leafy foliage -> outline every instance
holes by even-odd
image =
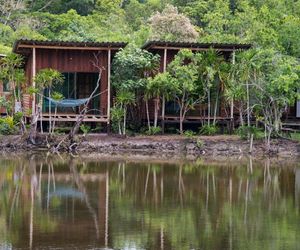
[[[157,13],[149,19],[150,23],[151,30],[150,39],[153,40],[173,41],[186,42],[195,42],[199,35],[195,28],[187,17],[182,14],[179,14],[177,8],[169,4],[161,13]]]
[[[218,133],[219,129],[216,125],[211,125],[205,124],[207,125],[203,125],[200,129],[199,133],[202,135],[214,135]]]
[[[162,130],[161,127],[157,127],[151,126],[150,128],[145,131],[146,135],[155,135],[160,134]]]

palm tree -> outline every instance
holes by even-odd
[[[134,93],[127,90],[119,90],[117,93],[116,100],[117,104],[123,109],[123,135],[126,135],[126,128],[127,112],[128,106],[134,104],[135,102],[135,95]]]
[[[172,82],[170,78],[170,75],[167,71],[166,73],[162,73],[158,74],[153,78],[149,78],[147,83],[145,97],[146,95],[147,101],[151,98],[154,98],[155,105],[154,106],[154,127],[157,127],[158,119],[159,107],[160,101],[167,100],[169,100],[172,94]],[[146,108],[148,121],[148,125],[150,125],[149,118],[148,119],[149,115],[148,104],[146,101]]]
[[[250,96],[250,86],[252,81],[256,81],[257,75],[257,68],[255,55],[255,51],[253,50],[248,50],[250,51],[243,52],[239,54],[238,53],[237,60],[236,79],[239,79],[244,86],[245,84],[246,90],[246,95],[247,111],[246,109],[247,115],[247,126],[250,127],[251,125],[251,117]]]
[[[51,98],[51,88],[56,85],[58,84],[62,84],[64,79],[62,74],[59,72],[53,69],[41,69],[35,77],[35,82],[37,86],[38,91],[40,92],[39,105],[41,111],[42,113],[42,105],[43,97],[42,99],[43,93],[45,88],[48,88],[49,104],[49,132],[50,134],[52,130],[51,127]]]
[[[223,60],[222,58],[217,51],[211,49],[206,52],[197,60],[198,72],[200,79],[203,84],[204,90],[206,94],[207,99],[208,111],[208,115],[207,119],[208,125],[210,125],[211,113],[211,91],[215,84],[216,80],[216,78],[220,76],[220,66]],[[219,94],[218,95],[219,90],[219,86],[217,86],[217,93],[216,102],[215,106],[217,106]],[[214,124],[215,122],[216,110],[214,113]]]
[[[1,78],[4,79],[8,80],[10,87],[11,91],[12,90],[15,102],[15,105],[17,105],[16,102],[21,102],[21,91],[20,85],[25,82],[25,76],[24,71],[20,68],[23,64],[23,58],[19,55],[12,53],[10,53],[5,57],[1,59],[1,63],[0,74]]]

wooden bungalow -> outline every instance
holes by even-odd
[[[50,68],[57,70],[64,75],[64,84],[56,89],[54,86],[54,91],[58,91],[63,94],[66,99],[83,99],[89,97],[95,88],[99,74],[99,66],[102,70],[102,74],[97,96],[92,101],[89,106],[90,111],[84,119],[83,122],[92,122],[109,124],[110,120],[111,94],[111,85],[110,80],[112,59],[117,51],[126,46],[126,43],[120,42],[72,42],[52,41],[18,40],[14,46],[13,51],[23,56],[25,60],[25,69],[27,81],[27,87],[36,86],[34,79],[36,75],[41,69]],[[76,121],[80,112],[80,107],[64,107],[60,108],[56,116],[51,112],[51,120],[59,122],[69,122]],[[25,95],[23,99],[23,106],[26,114],[30,117],[30,113],[35,111],[37,103],[37,96],[30,97],[29,95]],[[51,106],[45,97],[43,103],[43,110],[42,121],[49,121],[49,115],[47,111]]]
[[[232,61],[234,64],[234,55],[235,51],[239,50],[246,50],[251,48],[251,44],[228,44],[206,43],[193,43],[171,42],[154,41],[150,41],[144,44],[142,48],[147,50],[153,53],[160,55],[160,71],[165,72],[169,63],[173,60],[176,54],[182,49],[189,49],[195,52],[208,51],[209,49],[213,49],[223,56],[225,60]],[[220,123],[222,122],[227,123],[227,121],[232,121],[237,114],[237,110],[234,109],[233,104],[229,105],[225,105],[224,99],[221,94],[219,98],[220,99],[219,104],[217,108],[217,119]],[[161,114],[160,118],[163,126],[166,123],[179,123],[179,110],[177,104],[173,101],[172,101],[165,104],[165,114]],[[195,109],[187,113],[185,123],[194,123],[199,124],[201,120],[207,119],[208,115],[207,110],[207,104],[200,104],[195,107]],[[154,108],[153,104],[149,106],[149,110],[153,112]],[[210,117],[213,119],[213,116]]]

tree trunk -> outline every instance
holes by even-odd
[[[184,121],[183,112],[183,107],[180,107],[180,134],[183,134],[183,119]]]
[[[99,67],[101,66],[94,65],[99,69],[99,73],[96,86],[92,93],[90,95],[87,101],[84,106],[83,110],[80,113],[79,117],[78,117],[76,122],[69,134],[68,137],[68,138],[71,144],[72,142],[73,144],[75,135],[77,133],[84,118],[85,117],[88,110],[88,106],[91,100],[94,96],[98,88],[99,88],[102,74],[102,68]],[[100,95],[105,92],[107,91],[104,91],[100,93]],[[59,148],[54,149],[57,151],[58,149]]]
[[[157,127],[158,116],[159,102],[159,98],[157,98],[159,97],[155,98],[155,104],[154,119],[154,127]]]
[[[250,97],[249,88],[249,84],[247,81],[246,85],[247,95],[247,124],[249,128],[251,126],[250,115]]]
[[[55,112],[53,124],[52,129],[52,133],[54,133],[55,125],[56,122],[55,121],[57,113],[57,104],[55,107]]]
[[[122,135],[121,124],[120,120],[119,122],[118,120],[118,125],[119,135]]]
[[[217,111],[219,100],[219,89],[218,89],[215,103],[214,112],[213,125],[215,126],[216,125],[216,121]]]
[[[164,134],[165,125],[165,121],[164,123],[165,117],[165,100],[166,102],[165,97],[163,94],[162,103],[162,108],[161,121],[162,131]]]
[[[145,101],[146,107],[146,112],[147,118],[148,130],[150,131],[151,126],[150,122],[149,109],[148,100]]]
[[[51,129],[52,118],[51,120],[51,98],[50,100],[51,96],[51,91],[49,86],[48,95],[49,93],[48,106],[49,121],[49,133],[50,135],[52,130]]]
[[[243,111],[243,102],[240,102],[239,112],[240,120],[240,126],[244,126]]]
[[[210,121],[211,107],[211,103],[210,92],[210,88],[208,88],[208,93],[207,91],[208,97],[207,96],[208,100],[208,126],[210,126]]]
[[[269,126],[267,126],[267,133],[266,148],[267,152],[269,153],[271,149],[271,140],[272,128]]]
[[[29,140],[32,144],[36,144],[37,128],[37,124],[39,116],[39,109],[38,107],[35,114],[32,114],[30,127],[29,136]]]
[[[124,107],[124,111],[123,126],[123,135],[126,135],[126,123],[127,109],[128,108]]]

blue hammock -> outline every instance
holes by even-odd
[[[48,102],[48,107],[50,102],[51,102],[51,106],[54,105],[58,107],[69,108],[73,108],[78,107],[85,104],[88,100],[90,98],[80,99],[65,99],[58,101],[48,97],[44,97],[48,100],[49,104]]]

